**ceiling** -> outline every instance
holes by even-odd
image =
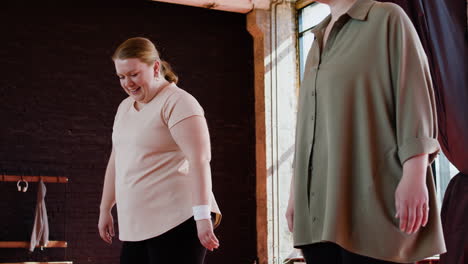
[[[154,1],[170,3],[185,5],[194,6],[218,10],[241,13],[247,13],[254,9],[269,9],[270,2],[276,0],[154,0]]]

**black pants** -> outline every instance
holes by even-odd
[[[198,239],[196,223],[193,217],[176,227],[161,235],[144,241],[132,242],[124,241],[122,247],[120,261],[121,264],[160,264],[173,263],[196,264],[203,264],[206,252],[206,250]]]
[[[327,242],[325,243],[319,243],[302,246],[299,247],[302,251],[307,264],[395,264],[397,263],[379,260],[364,256],[355,254],[344,249],[338,245],[333,243]]]

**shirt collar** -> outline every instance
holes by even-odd
[[[353,5],[347,12],[347,13],[351,18],[363,21],[367,19],[367,16],[374,2],[373,0],[357,0]]]
[[[331,15],[328,15],[324,20],[317,25],[311,29],[312,33],[316,34],[327,26],[331,20]]]
[[[357,20],[365,21],[370,10],[375,1],[372,0],[357,0],[353,5],[346,13],[350,17]],[[314,34],[321,30],[327,26],[331,19],[331,15],[329,15],[321,22],[311,30]]]

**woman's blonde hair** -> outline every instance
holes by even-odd
[[[154,64],[157,61],[159,61],[161,65],[161,73],[167,81],[177,84],[178,80],[177,75],[173,71],[169,63],[160,59],[159,53],[156,48],[154,44],[149,39],[141,37],[135,37],[126,40],[116,49],[112,57],[113,60],[121,59],[122,60],[132,58],[136,58],[150,66]]]

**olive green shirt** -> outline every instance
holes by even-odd
[[[322,47],[324,30],[330,21],[330,16],[313,30],[316,37],[307,59],[300,91],[297,120],[294,171],[294,190],[295,204],[294,227],[294,245],[298,246],[326,241],[333,242],[352,252],[378,259],[396,262],[412,262],[444,252],[445,248],[431,169],[427,168],[427,185],[429,193],[430,214],[428,224],[415,234],[407,235],[399,230],[399,220],[395,218],[395,191],[402,176],[403,162],[416,155],[427,153],[431,163],[440,148],[436,137],[436,122],[434,96],[427,59],[417,34],[410,20],[401,8],[394,4],[377,2],[370,0],[358,0],[347,13],[340,17],[331,30],[325,47]]]

